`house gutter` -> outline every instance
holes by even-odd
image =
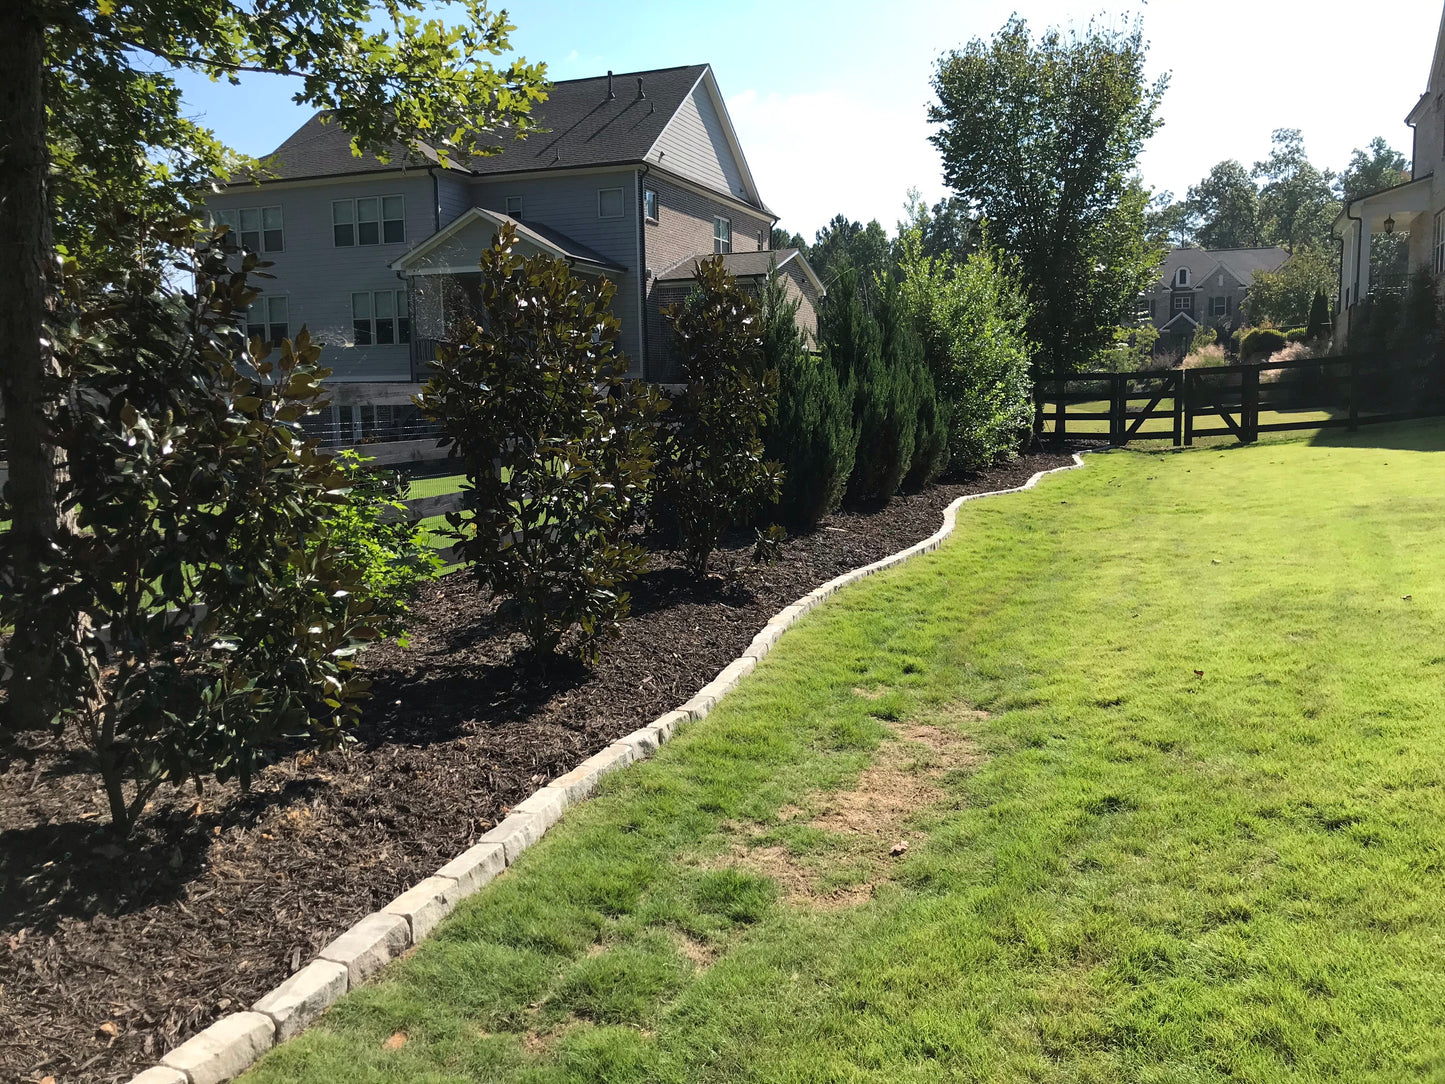
[[[648,333],[646,315],[647,271],[645,255],[645,178],[650,171],[650,165],[644,162],[642,170],[637,174],[638,196],[637,201],[638,223],[639,327],[639,344],[642,356],[641,373],[645,379],[649,366]]]
[[[436,171],[437,166],[429,166],[427,171],[432,180],[433,194],[434,220],[434,233],[440,231],[440,204],[439,181]]]
[[[1354,305],[1347,305],[1347,311],[1360,303],[1359,289],[1363,234],[1363,219],[1355,217],[1351,212],[1354,200],[1345,205],[1344,213],[1347,220],[1355,222],[1357,226],[1356,258],[1353,276],[1353,283]],[[1342,253],[1343,255],[1343,238],[1341,238]],[[1347,326],[1347,336],[1350,329]]]

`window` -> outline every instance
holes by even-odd
[[[1434,218],[1433,259],[1434,273],[1438,275],[1445,272],[1445,211],[1436,214]]]
[[[645,219],[654,222],[658,222],[658,198],[656,190],[650,189],[644,189],[643,198]]]
[[[289,311],[288,298],[283,295],[258,297],[247,310],[246,323],[246,332],[248,339],[259,339],[275,346],[289,337]]]
[[[1176,274],[1175,283],[1176,287],[1189,287],[1189,273],[1187,268],[1179,268]]]
[[[336,247],[401,243],[405,241],[404,198],[399,195],[333,201],[333,242]]]
[[[1173,310],[1176,312],[1192,312],[1192,296],[1188,295],[1176,295],[1173,299]]]
[[[714,253],[732,253],[732,232],[730,220],[720,217],[714,217]]]
[[[255,253],[282,251],[284,247],[284,236],[281,206],[214,211],[212,218],[216,224],[230,227],[232,237],[245,248]]]
[[[760,230],[757,234],[757,251],[764,251],[764,232]]]
[[[624,197],[622,188],[612,188],[598,190],[598,214],[600,219],[614,219],[624,217]]]
[[[517,221],[523,221],[523,198],[519,195],[514,195],[506,197],[506,214],[510,217]]]
[[[1215,296],[1210,298],[1210,314],[1213,316],[1222,316],[1227,314],[1227,308],[1228,296]]]
[[[410,342],[410,331],[406,292],[402,290],[388,291],[356,292],[350,296],[353,318],[353,346],[402,344]]]

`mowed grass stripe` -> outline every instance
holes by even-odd
[[[1018,495],[967,504],[944,549],[844,592],[807,618],[709,719],[688,729],[653,761],[620,774],[380,983],[347,997],[315,1030],[270,1055],[248,1081],[1391,1081],[1445,1077],[1445,795],[1445,585],[1445,429],[1422,424],[1298,442],[1173,454],[1111,453]],[[912,846],[896,859],[818,824],[890,746],[890,732],[929,724],[978,750],[969,767],[933,774],[930,803],[906,823]],[[800,896],[753,858],[766,854],[832,876],[815,897]],[[862,884],[865,903],[832,904]]]

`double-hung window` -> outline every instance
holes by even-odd
[[[402,290],[352,292],[351,301],[353,321],[353,345],[360,346],[401,344],[410,342],[410,331],[406,292]]]
[[[506,214],[513,219],[520,222],[524,220],[523,203],[523,197],[519,195],[506,196]]]
[[[1210,299],[1211,316],[1220,316],[1227,315],[1226,307],[1227,303],[1227,295],[1223,296],[1212,296]]]
[[[1445,274],[1445,210],[1436,214],[1434,218],[1433,253],[1433,268],[1436,275]]]
[[[391,195],[332,201],[333,241],[335,247],[346,247],[401,243],[405,241],[404,197],[398,195]]]
[[[719,216],[714,218],[714,254],[732,253],[732,228],[730,220]]]
[[[646,221],[658,222],[658,193],[653,189],[645,187],[643,195],[644,214]]]
[[[289,307],[287,295],[261,295],[249,306],[246,316],[246,332],[248,339],[257,339],[276,345],[289,337]]]
[[[1188,312],[1192,313],[1193,306],[1192,302],[1193,300],[1192,295],[1186,294],[1176,294],[1173,299],[1173,310],[1176,312]]]
[[[242,247],[256,253],[282,251],[284,247],[284,236],[282,210],[280,206],[218,210],[211,215],[216,224],[230,227],[232,239],[238,241]]]
[[[603,219],[616,219],[624,217],[624,189],[620,188],[598,189],[598,218]]]

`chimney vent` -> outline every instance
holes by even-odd
[[[607,91],[606,100],[612,100],[616,97],[613,88],[613,74],[612,70],[608,70],[607,75]]]
[[[637,98],[639,100],[645,100],[647,97],[644,90],[644,82],[642,77],[637,77],[637,84],[638,89]]]

